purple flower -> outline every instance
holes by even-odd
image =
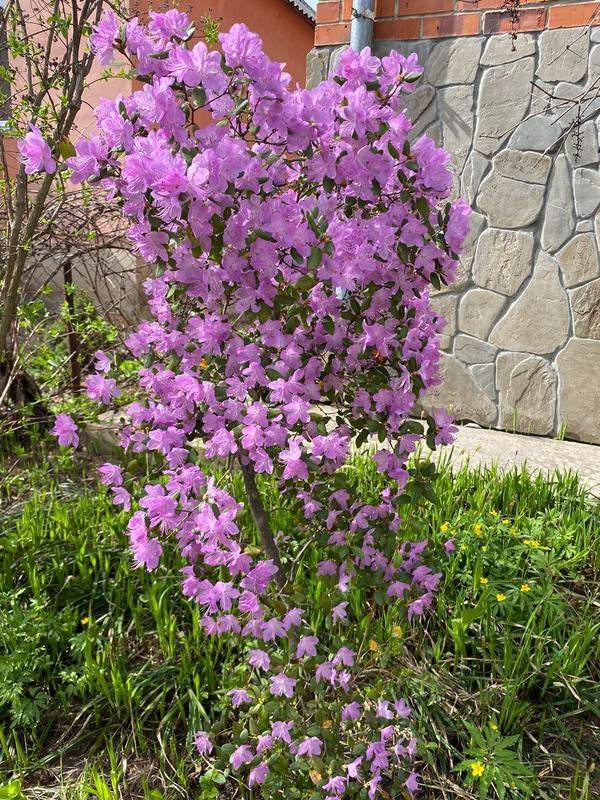
[[[444,547],[446,554],[448,554],[456,550],[455,539],[455,537],[452,537],[444,543]]]
[[[240,745],[232,754],[230,760],[235,770],[239,770],[243,764],[250,763],[253,759],[252,751],[249,745]]]
[[[100,473],[102,483],[107,486],[121,486],[123,483],[123,477],[121,468],[117,465],[110,463],[105,463],[98,468],[98,472]]]
[[[355,653],[350,649],[344,646],[339,649],[336,654],[333,660],[333,663],[338,664],[342,664],[349,667],[353,666]]]
[[[243,689],[233,689],[228,693],[232,700],[232,704],[235,709],[241,705],[251,703],[252,699],[248,692]]]
[[[317,655],[316,646],[319,641],[317,636],[305,636],[299,640],[296,652],[296,657],[301,658],[306,655],[313,657]]]
[[[348,601],[344,601],[332,608],[332,615],[334,623],[339,621],[346,620],[347,616],[346,609],[348,605]]]
[[[269,773],[269,768],[265,762],[260,762],[257,766],[250,770],[249,777],[249,787],[251,788],[255,785],[262,785],[265,781]]]
[[[297,681],[294,679],[287,676],[283,673],[280,673],[271,677],[270,693],[275,696],[284,696],[288,698],[292,697],[294,693],[294,689]]]
[[[101,350],[97,350],[94,354],[95,359],[96,357],[95,368],[97,372],[107,372],[111,369],[111,364],[110,360],[105,353]]]
[[[361,707],[358,702],[354,701],[345,706],[342,710],[342,721],[346,721],[350,719],[356,720],[360,717],[361,713]]]
[[[259,649],[251,649],[250,652],[249,662],[251,666],[264,671],[268,670],[270,666],[270,660],[269,655],[265,652]]]
[[[437,430],[435,437],[435,444],[452,444],[454,440],[454,434],[458,433],[458,428],[452,424],[454,419],[442,410],[434,410],[432,414]]]
[[[111,490],[113,494],[113,504],[118,505],[122,505],[124,510],[126,511],[130,510],[131,506],[131,495],[124,487],[120,486],[114,486]]]
[[[397,716],[403,719],[408,718],[412,713],[410,708],[402,698],[394,702],[394,709]]]
[[[363,761],[363,757],[359,756],[352,762],[347,765],[348,777],[353,779],[360,780],[361,778],[360,774],[359,769]]]
[[[285,742],[289,745],[291,742],[290,731],[293,727],[293,721],[276,721],[271,724],[271,735],[273,739],[281,740]]]
[[[49,174],[54,174],[56,170],[56,163],[52,156],[50,148],[47,142],[45,141],[39,128],[34,125],[30,125],[28,131],[23,138],[18,144],[21,160],[24,165],[26,175],[29,175],[43,171]]]
[[[195,733],[194,740],[195,745],[200,755],[206,755],[211,753],[214,749],[213,745],[208,736],[205,732],[200,731]]]
[[[325,661],[317,666],[315,673],[316,682],[319,683],[322,681],[330,681],[332,677],[335,673],[335,668],[334,664],[330,661]]]
[[[341,796],[345,790],[347,783],[347,778],[340,776],[334,776],[322,787],[324,791],[331,792],[337,796]]]
[[[119,32],[119,25],[116,15],[111,11],[106,11],[95,27],[90,37],[90,43],[92,51],[98,58],[100,64],[105,65],[110,64],[113,58],[113,48]]]
[[[412,771],[409,776],[405,783],[406,787],[412,796],[418,791],[418,776],[416,772]]]
[[[52,429],[52,434],[58,438],[58,445],[67,447],[70,446],[77,448],[79,442],[79,438],[77,432],[77,426],[70,416],[61,412],[56,416],[54,425]]]
[[[322,746],[321,740],[317,737],[313,736],[305,739],[298,747],[297,754],[299,756],[318,756],[321,754]]]
[[[89,397],[94,400],[105,404],[109,404],[113,398],[117,397],[121,394],[121,390],[117,387],[115,379],[107,378],[102,374],[96,373],[88,376],[85,381],[86,391]]]

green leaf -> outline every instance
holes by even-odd
[[[316,247],[311,247],[311,253],[307,260],[307,265],[309,269],[316,269],[321,263],[323,254],[320,248]]]
[[[0,788],[0,798],[3,800],[15,799],[16,800],[25,800],[25,798],[21,791],[21,784],[19,780],[15,780],[1,787]]]
[[[76,150],[69,138],[65,136],[61,140],[59,146],[59,151],[62,158],[65,159],[72,157],[76,155]]]

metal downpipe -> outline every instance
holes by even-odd
[[[374,9],[375,5],[375,0],[353,0],[353,4],[350,41],[350,47],[359,53],[364,47],[371,47],[373,40],[373,29],[375,17]]]

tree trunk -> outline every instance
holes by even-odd
[[[278,569],[275,579],[280,589],[284,588],[287,581],[279,550],[272,533],[268,516],[261,499],[256,482],[254,472],[251,464],[240,464],[250,510],[260,535],[262,545],[266,555],[274,562]]]

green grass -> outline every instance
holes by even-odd
[[[520,786],[506,797],[532,796],[541,800],[591,800],[600,796],[600,786],[591,762],[600,761],[600,573],[599,509],[571,476],[532,479],[526,472],[504,474],[442,468],[437,483],[438,504],[417,511],[413,523],[437,543],[454,535],[457,549],[449,558],[436,606],[424,625],[409,625],[393,611],[357,626],[356,637],[373,642],[369,665],[375,680],[394,681],[414,707],[427,786],[422,798],[479,798],[482,781],[473,778],[468,764],[480,759],[493,783],[488,797],[497,797],[497,786]],[[215,717],[239,659],[234,644],[202,636],[197,609],[180,594],[176,561],[150,574],[132,569],[123,530],[126,520],[95,485],[54,479],[44,470],[37,493],[18,503],[13,481],[0,526],[0,786],[18,778],[26,798],[124,798],[214,798],[214,786],[203,783],[193,758],[189,734]],[[363,459],[351,468],[356,491],[364,498],[376,497],[381,479]],[[287,532],[294,520],[270,483],[263,486],[268,507],[278,506],[275,527]],[[306,551],[306,576],[316,556]],[[359,609],[363,599],[357,592],[349,599]],[[307,593],[317,591],[307,576]],[[21,475],[18,489],[32,480]]]

